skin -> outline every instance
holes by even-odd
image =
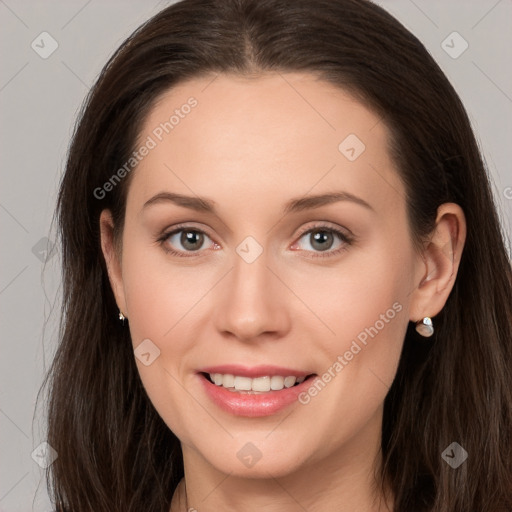
[[[384,399],[395,376],[408,322],[435,316],[443,307],[454,284],[466,233],[462,208],[450,202],[439,207],[435,230],[421,252],[414,248],[407,220],[404,187],[387,151],[388,130],[377,116],[341,89],[303,73],[269,73],[249,78],[222,74],[190,80],[166,92],[150,113],[140,133],[140,142],[193,95],[199,104],[139,163],[129,188],[121,251],[114,250],[111,212],[104,210],[100,220],[102,246],[117,304],[128,319],[134,349],[148,337],[161,353],[148,367],[136,360],[143,384],[158,413],[182,443],[186,478],[176,493],[171,510],[224,511],[393,511],[391,495],[386,501],[374,485],[381,460],[380,445]],[[275,415],[256,418],[239,417],[219,409],[205,394],[195,372],[200,366],[236,363],[245,365],[276,364],[322,375],[346,351],[361,332],[371,326],[397,302],[402,308],[306,406],[297,402]],[[345,191],[366,201],[372,209],[348,200],[284,215],[283,206],[289,199],[335,191]],[[165,200],[143,209],[147,200],[164,190],[214,200],[218,215],[194,211]],[[180,233],[160,243],[157,236],[181,222],[207,233],[191,250],[180,243]],[[300,235],[319,222],[355,235],[350,245],[333,233],[323,245],[315,244],[313,233]],[[355,161],[349,161],[337,147],[350,134],[356,134],[367,148]],[[263,254],[248,264],[235,250],[250,235],[263,247]],[[241,463],[236,453],[249,441],[259,449],[262,458],[250,468]],[[172,256],[164,247],[180,251],[189,257]],[[346,249],[329,257],[315,257],[342,248]]]

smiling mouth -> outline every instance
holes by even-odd
[[[245,394],[257,394],[277,392],[286,389],[295,387],[316,376],[316,374],[312,374],[305,376],[297,377],[292,375],[282,376],[272,375],[274,376],[264,376],[253,378],[228,374],[213,373],[199,372],[203,377],[211,383],[217,386],[233,392]]]

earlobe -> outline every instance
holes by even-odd
[[[114,239],[114,224],[111,212],[107,209],[102,211],[99,219],[100,227],[101,248],[105,261],[112,290],[119,308],[125,318],[127,316],[127,311],[123,287],[121,265],[119,255],[116,249]]]
[[[457,274],[466,236],[466,222],[464,213],[461,207],[454,203],[445,203],[438,208],[435,227],[420,256],[421,260],[418,264],[419,276],[416,288],[413,293],[410,308],[410,319],[415,322],[419,321],[426,317],[434,317],[442,310],[453,288]]]

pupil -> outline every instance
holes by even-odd
[[[332,244],[332,234],[329,233],[325,231],[319,231],[314,234],[313,239],[314,237],[314,243],[312,243],[312,246],[315,247],[315,243],[320,242],[320,243],[324,242],[324,244],[317,247],[321,250],[325,250],[330,248]],[[328,247],[325,245],[325,241],[331,239],[331,244],[328,244]]]
[[[193,245],[198,243],[198,240],[193,240],[199,236],[199,240],[201,243],[199,243],[199,247],[202,245],[202,234],[199,233],[194,231],[189,231],[187,232],[183,232],[181,238],[181,242],[183,246],[184,247],[193,250],[198,248]],[[191,244],[192,246],[188,245]]]

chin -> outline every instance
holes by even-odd
[[[291,446],[288,440],[282,436],[276,435],[275,439],[265,439],[262,434],[252,436],[247,434],[234,439],[230,439],[229,443],[211,442],[203,449],[196,449],[207,462],[216,469],[221,472],[235,477],[263,479],[271,477],[284,477],[301,469],[316,451],[314,449],[308,457],[303,445]]]

